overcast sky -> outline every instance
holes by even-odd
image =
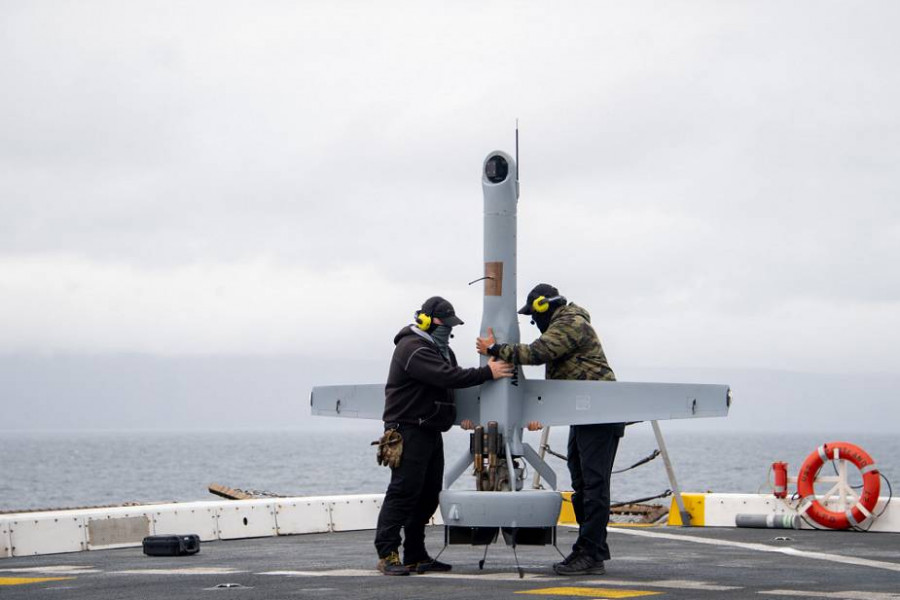
[[[651,367],[778,369],[816,373],[899,373],[900,323],[900,5],[895,2],[152,2],[30,2],[0,2],[0,354],[298,355],[388,361],[392,336],[428,295],[443,294],[466,322],[454,342],[463,364],[476,364],[472,343],[480,323],[482,285],[466,285],[482,274],[481,160],[493,149],[514,153],[514,121],[520,122],[519,297],[544,280],[590,311],[615,370]],[[521,320],[524,341],[534,337],[534,328]]]

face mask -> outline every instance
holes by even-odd
[[[532,320],[541,333],[545,333],[549,326],[551,318],[552,311],[547,311],[546,313],[532,314]]]
[[[441,353],[446,359],[449,355],[449,344],[452,327],[445,325],[437,325],[430,334],[437,345]]]

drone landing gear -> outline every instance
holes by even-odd
[[[449,545],[464,544],[485,547],[483,557],[478,563],[479,570],[484,570],[488,550],[491,544],[497,541],[500,533],[502,533],[505,544],[512,548],[517,572],[520,578],[524,578],[524,571],[519,562],[517,552],[517,545],[533,545],[537,546],[552,545],[562,555],[556,544],[556,527],[475,527],[445,526],[445,544],[441,554]]]

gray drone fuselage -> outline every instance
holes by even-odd
[[[556,475],[535,450],[522,440],[522,430],[528,422],[538,421],[545,426],[610,423],[727,416],[732,395],[727,385],[583,381],[527,380],[518,366],[513,377],[493,380],[476,387],[456,391],[457,424],[467,419],[476,424],[496,423],[503,440],[503,458],[510,472],[519,456],[531,464],[552,489],[556,490]],[[485,158],[482,170],[482,184],[484,200],[484,291],[481,336],[485,337],[490,326],[498,342],[516,344],[520,339],[517,311],[516,248],[518,181],[515,161],[507,154],[496,150]],[[465,528],[541,528],[554,527],[558,519],[561,499],[559,492],[544,490],[517,490],[510,473],[508,491],[449,490],[450,486],[473,462],[473,456],[467,453],[447,469],[441,499],[441,513],[446,526]],[[384,384],[340,386],[317,386],[312,389],[310,401],[312,415],[381,419],[384,407]],[[480,364],[485,365],[488,359],[482,355]]]

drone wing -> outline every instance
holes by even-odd
[[[538,421],[547,426],[593,424],[727,416],[731,400],[730,390],[727,385],[622,382],[604,381],[534,380],[525,380],[524,385],[522,420],[523,425],[531,421]]]
[[[310,396],[311,415],[352,418],[373,419],[381,420],[384,412],[385,384],[365,384],[357,385],[318,386],[312,389]]]
[[[311,415],[324,416],[381,420],[384,412],[385,390],[384,384],[318,386],[313,388],[310,397]],[[477,422],[479,418],[479,386],[455,390],[455,399],[457,406],[457,415],[456,424],[467,418]]]

